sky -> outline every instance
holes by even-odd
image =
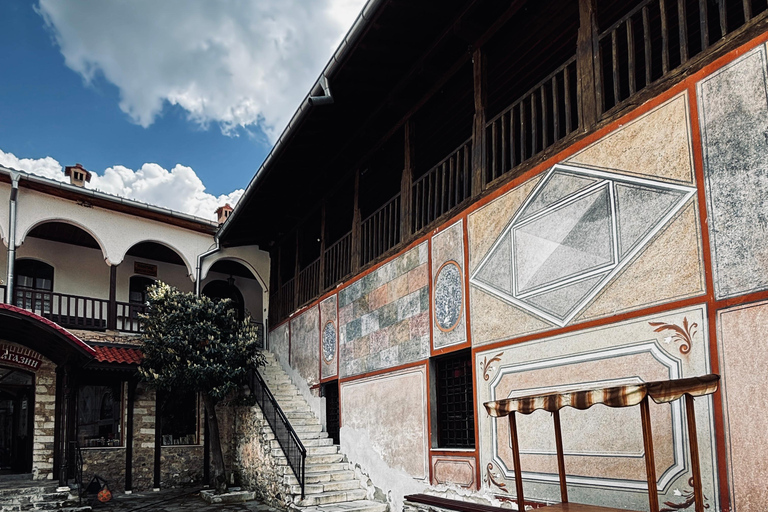
[[[273,144],[315,81],[363,6],[364,0],[121,0],[40,0],[0,2],[0,19],[4,20],[3,40],[0,44],[0,164],[65,182],[64,166],[80,163],[94,175],[87,187],[210,219],[217,207],[227,202],[234,206]]]

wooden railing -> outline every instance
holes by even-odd
[[[135,333],[141,332],[140,314],[144,314],[146,311],[146,304],[119,302],[116,303],[116,329],[120,331]]]
[[[491,182],[578,129],[577,87],[576,72],[576,58],[575,55],[486,124],[486,183]]]
[[[624,102],[633,95],[677,68],[762,12],[767,9],[766,3],[749,0],[719,0],[715,2],[707,0],[645,0],[599,35],[599,67],[597,71],[599,107],[605,112]]]
[[[109,300],[34,289],[18,286],[14,289],[14,305],[39,315],[67,328],[84,329],[106,329],[109,307]]]
[[[340,239],[325,250],[324,259],[323,291],[328,288],[339,282],[351,273],[352,269],[352,234],[350,231]]]
[[[300,306],[305,304],[318,295],[320,291],[319,287],[320,271],[320,258],[319,257],[298,273],[298,305]]]
[[[279,290],[279,294],[277,298],[277,315],[280,320],[287,318],[290,313],[297,307],[295,303],[295,285],[296,279],[292,278],[282,285]]]
[[[364,265],[398,244],[401,238],[400,219],[400,195],[399,193],[361,222],[361,265]]]
[[[471,192],[471,159],[472,147],[471,139],[464,142],[447,157],[440,162],[412,184],[412,217],[413,231],[417,232],[447,212],[451,211],[469,197]]]

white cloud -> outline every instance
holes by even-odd
[[[92,171],[92,178],[87,187],[111,194],[163,207],[208,219],[215,220],[215,209],[226,203],[235,206],[245,190],[241,189],[217,197],[205,191],[205,186],[192,168],[178,164],[173,169],[168,170],[155,163],[145,163],[141,168],[135,171],[123,166],[108,167],[101,175]],[[59,181],[68,181],[61,164],[51,156],[39,159],[20,158],[0,150],[0,165]]]
[[[167,102],[185,109],[190,120],[204,126],[217,122],[225,133],[236,134],[238,127],[258,126],[274,141],[317,77],[364,4],[363,0],[231,0],[212,2],[208,0],[134,0],[130,2],[106,2],[102,0],[40,0],[39,11],[65,57],[66,65],[90,82],[100,75],[119,88],[120,107],[135,122],[145,127],[153,123]]]

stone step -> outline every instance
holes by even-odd
[[[300,498],[300,494],[294,498],[294,502],[300,507],[315,506],[333,503],[347,502],[366,499],[367,494],[364,489],[351,489],[353,490],[335,491],[323,492],[318,494],[306,495],[302,501]]]
[[[315,455],[308,455],[306,458],[306,462],[307,466],[312,465],[330,464],[344,462],[345,455],[338,453],[333,454]],[[275,455],[275,460],[277,464],[282,465],[287,464],[287,458],[281,455]]]
[[[333,439],[329,438],[316,438],[314,439],[310,439],[302,440],[302,444],[307,448],[314,447],[322,447],[329,446],[333,445]],[[270,449],[280,448],[280,445],[277,439],[270,439]]]
[[[310,473],[311,472],[305,472],[305,484],[311,484],[328,483],[330,482],[351,480],[355,478],[354,471],[346,469],[336,470]],[[284,475],[283,478],[284,482],[289,485],[299,485],[298,478],[291,472]]]
[[[336,445],[330,445],[328,446],[305,446],[307,452],[308,458],[313,456],[337,454],[340,448]],[[280,457],[283,456],[283,451],[279,446],[271,449],[271,454],[276,457]]]
[[[49,491],[46,487],[42,486],[25,486],[27,487],[10,488],[0,489],[0,499],[1,499],[7,496],[28,495],[32,495],[43,494]]]
[[[338,462],[334,463],[324,463],[322,464],[318,463],[308,464],[305,468],[305,476],[310,473],[314,474],[327,472],[346,471],[351,471],[352,469],[348,462]]]
[[[361,489],[360,481],[355,480],[346,480],[342,481],[336,481],[321,483],[316,483],[312,484],[308,483],[305,484],[305,496],[312,494],[320,494],[325,492],[344,491],[359,489]],[[291,494],[297,495],[301,495],[301,486],[297,484],[295,485],[291,485]]]
[[[301,507],[293,504],[288,507],[291,512],[333,512],[341,510],[345,512],[387,512],[387,504],[368,500],[356,500],[350,502],[344,503],[343,507],[331,505],[327,506]]]

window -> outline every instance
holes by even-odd
[[[437,430],[437,447],[442,448],[475,448],[474,421],[473,385],[472,375],[471,356],[470,351],[463,351],[435,359],[433,364],[435,379],[435,387]]]
[[[232,300],[230,309],[235,309],[238,320],[243,320],[245,316],[244,301],[242,294],[234,284],[234,279],[230,277],[229,281],[218,280],[209,282],[202,290],[202,294],[212,299],[228,299]]]
[[[198,440],[197,432],[198,420],[198,397],[196,392],[175,391],[165,394],[161,407],[161,424],[162,446],[197,444]]]
[[[121,382],[109,385],[81,385],[78,390],[77,413],[78,424],[77,422],[78,441],[81,447],[104,447],[121,446],[121,433],[122,387]]]
[[[140,276],[134,276],[130,278],[129,289],[129,302],[136,304],[145,304],[147,300],[147,291],[149,287],[153,285],[155,281],[149,278]]]
[[[23,308],[44,315],[51,313],[51,293],[53,289],[53,280],[54,268],[50,265],[40,261],[31,259],[20,259],[15,264],[15,278],[16,282],[15,297],[15,306]]]

